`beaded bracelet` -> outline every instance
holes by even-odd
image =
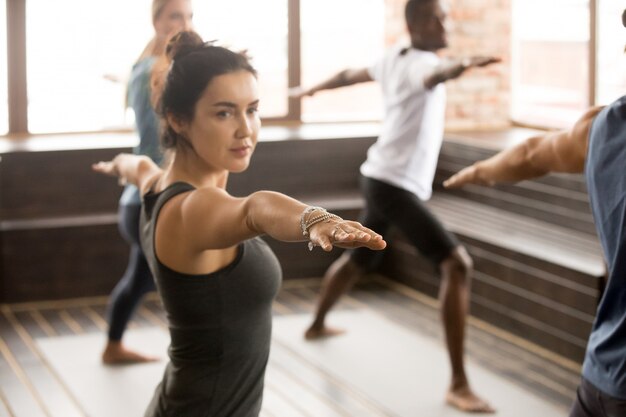
[[[314,225],[323,221],[330,219],[338,219],[339,221],[343,220],[338,216],[328,212],[324,209],[320,207],[315,207],[311,206],[306,208],[303,212],[301,216],[301,227],[302,233],[305,238],[309,239],[310,237],[309,229]],[[321,211],[322,213],[312,218],[306,219],[306,214],[310,213],[317,210]],[[312,241],[308,241],[308,247],[311,252],[315,245]]]
[[[318,210],[323,212],[324,213],[328,212],[324,209],[325,208],[314,206],[308,206],[302,213],[300,217],[300,224],[303,237],[308,238],[308,231],[306,215],[313,212],[314,211]]]

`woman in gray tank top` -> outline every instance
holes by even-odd
[[[172,62],[161,98],[159,112],[164,123],[162,145],[173,152],[171,165],[161,171],[148,157],[120,154],[113,161],[96,163],[93,169],[139,186],[143,199],[141,229],[142,244],[167,314],[171,338],[169,353],[170,360],[145,416],[220,416],[245,417],[258,416],[261,406],[264,375],[269,353],[271,330],[271,304],[279,288],[281,277],[280,266],[268,246],[256,236],[265,234],[282,241],[309,241],[309,247],[320,246],[328,252],[333,247],[366,247],[379,251],[386,245],[381,236],[356,222],[345,221],[321,208],[311,207],[282,194],[266,191],[257,192],[243,198],[232,197],[225,190],[229,172],[242,172],[248,167],[260,127],[256,74],[245,55],[205,43],[193,32],[182,32],[169,42],[167,53]]]

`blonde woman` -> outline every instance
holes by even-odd
[[[124,274],[112,292],[107,310],[107,319],[109,327],[107,343],[101,358],[105,364],[119,364],[149,361],[157,359],[126,348],[122,342],[123,333],[135,309],[145,294],[155,289],[154,281],[139,243],[139,218],[141,203],[137,188],[131,184],[125,187],[119,205],[119,230],[130,246],[129,262]],[[151,80],[157,79],[153,75],[155,65],[164,54],[166,44],[169,38],[179,31],[191,29],[192,15],[191,2],[187,0],[154,0],[152,4],[152,20],[155,32],[154,36],[146,46],[133,67],[128,81],[127,92],[128,105],[134,110],[136,127],[140,139],[139,144],[134,150],[135,154],[147,156],[157,164],[161,163],[162,155],[159,144],[159,122],[151,103],[154,95]]]

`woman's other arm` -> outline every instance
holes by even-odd
[[[209,187],[194,191],[183,197],[180,202],[180,221],[192,245],[199,250],[217,249],[229,247],[252,237],[265,234],[282,241],[303,241],[307,240],[303,233],[301,224],[326,214],[321,210],[314,210],[302,216],[308,206],[305,204],[283,194],[269,191],[256,192],[245,198],[232,197],[225,191],[216,187]],[[346,247],[356,247],[363,246],[376,250],[383,249],[386,244],[381,236],[356,222],[346,221],[333,215],[313,225],[308,229],[310,241],[316,246],[320,246],[326,251],[330,251],[333,246]]]
[[[92,169],[97,172],[107,175],[118,177],[121,184],[131,183],[139,188],[142,195],[147,191],[149,187],[159,175],[163,172],[149,157],[140,155],[126,154],[120,154],[110,161],[101,161],[92,165]]]

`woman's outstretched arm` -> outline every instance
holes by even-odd
[[[138,187],[143,195],[158,176],[162,174],[162,171],[148,156],[128,154],[120,154],[110,161],[101,161],[92,165],[92,169],[97,172],[107,175],[118,177],[121,184],[130,183]]]
[[[185,233],[196,248],[213,249],[228,247],[255,236],[266,234],[277,240],[286,241],[308,241],[328,252],[334,246],[347,248],[364,246],[374,250],[381,250],[387,245],[380,235],[356,222],[344,220],[319,208],[314,209],[299,201],[280,193],[269,191],[260,191],[243,198],[232,197],[222,189],[214,187],[208,187],[194,191],[180,199],[180,217]],[[176,210],[175,204],[170,209]]]

